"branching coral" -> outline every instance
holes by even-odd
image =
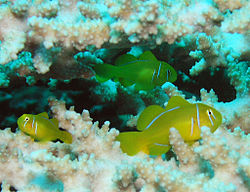
[[[247,44],[248,38],[242,35],[238,34],[234,34],[224,33],[221,37],[221,35],[211,37],[201,32],[198,36],[196,43],[198,49],[190,52],[190,56],[194,58],[199,60],[189,71],[191,76],[197,75],[206,69],[211,67],[211,71],[215,70],[219,67],[221,68],[225,68],[227,76],[231,79],[231,84],[235,87],[238,97],[243,96],[248,94],[249,90],[249,66],[248,61],[244,61],[240,62],[241,58],[247,60],[247,56],[250,52],[249,46]]]
[[[26,34],[27,26],[23,23],[24,22],[16,17],[15,16],[11,11],[10,7],[1,5],[3,6],[0,6],[0,42],[1,42],[0,47],[0,64],[4,64],[16,59],[17,59],[17,55],[24,47],[24,45],[26,41]]]
[[[151,50],[178,69],[178,87],[169,82],[149,93],[140,92],[136,93],[130,88],[121,88],[114,83],[107,82],[94,88],[89,88],[91,97],[100,99],[101,103],[114,102],[126,116],[140,112],[145,106],[154,102],[162,105],[166,98],[176,95],[185,96],[179,85],[184,82],[196,83],[196,78],[205,71],[213,72],[217,70],[223,70],[225,76],[237,92],[236,99],[227,103],[220,102],[214,91],[201,90],[201,101],[218,109],[223,114],[223,124],[213,135],[204,126],[202,129],[203,139],[190,146],[185,144],[178,132],[173,127],[170,131],[170,140],[174,155],[165,158],[153,157],[140,153],[132,157],[128,156],[121,151],[115,137],[119,134],[119,130],[109,128],[110,123],[106,121],[100,128],[98,122],[92,122],[88,111],[84,109],[81,114],[76,112],[73,107],[66,109],[65,103],[52,98],[49,102],[53,116],[59,120],[59,126],[73,134],[73,141],[72,145],[56,142],[40,143],[31,141],[29,137],[17,130],[15,134],[7,128],[0,131],[0,180],[2,190],[10,192],[10,185],[19,191],[134,191],[193,191],[209,192],[218,191],[228,192],[239,191],[244,192],[249,190],[250,165],[249,164],[250,154],[248,150],[250,146],[249,129],[249,52],[249,0],[200,0],[177,0],[173,1],[153,0],[105,0],[84,1],[72,0],[19,0],[0,0],[0,87],[8,87],[11,81],[26,78],[26,82],[30,85],[43,78],[47,79],[54,78],[50,81],[78,79],[82,78],[89,79],[95,74],[91,68],[95,63],[113,63],[116,57],[127,52],[137,55],[146,50]],[[136,125],[137,116],[127,124]],[[190,102],[195,102],[194,93],[190,93]],[[14,98],[9,103],[18,107]],[[168,48],[161,50],[164,44],[168,44]],[[126,50],[136,45],[137,49]],[[128,100],[128,95],[135,100]],[[81,107],[78,103],[77,110]],[[119,104],[125,103],[125,107]],[[187,76],[189,70],[190,77]]]
[[[1,171],[0,180],[4,184],[3,187],[8,188],[8,184],[22,191],[31,191],[35,189],[43,191],[47,190],[70,191],[78,190],[83,191],[89,190],[94,191],[155,191],[159,190],[178,191],[212,191],[216,190],[227,191],[247,191],[248,187],[246,181],[249,176],[249,161],[250,155],[247,150],[250,146],[250,138],[238,129],[231,134],[222,127],[212,135],[206,128],[202,128],[203,136],[202,144],[196,143],[192,146],[185,144],[182,139],[177,130],[171,128],[170,135],[170,141],[177,156],[178,164],[173,158],[169,161],[165,161],[160,158],[153,159],[144,154],[139,154],[133,157],[130,157],[122,153],[119,147],[119,143],[114,140],[119,131],[112,129],[109,130],[109,123],[107,122],[100,128],[98,128],[98,123],[93,123],[87,110],[83,110],[82,114],[76,113],[72,106],[68,111],[65,107],[65,103],[51,98],[49,102],[54,115],[59,121],[60,126],[73,134],[73,143],[69,145],[57,142],[39,143],[31,141],[31,139],[20,132],[13,133],[8,129],[0,131],[1,145],[1,158],[0,167]]]
[[[240,162],[241,162],[245,159],[250,159],[248,148],[249,150],[249,142],[246,140],[249,140],[249,135],[245,136],[243,132],[238,128],[232,133],[228,134],[224,134],[221,129],[218,133],[212,136],[208,129],[203,132],[203,142],[208,144],[204,145],[194,148],[195,152],[199,153],[204,159],[209,161],[214,169],[215,170],[213,179],[219,179],[225,183],[230,183],[236,186],[238,191],[245,191],[248,186],[247,182],[245,187],[244,183],[249,175],[245,175],[241,173],[242,169]],[[243,166],[249,166],[249,162],[245,162]],[[243,146],[239,145],[242,141],[244,144]],[[226,174],[230,171],[230,175]],[[232,143],[232,145],[229,144]]]
[[[250,29],[250,15],[249,17],[250,2],[248,1],[241,1],[246,3],[242,5],[239,5],[239,7],[242,6],[242,8],[233,10],[233,11],[222,23],[222,27],[221,25],[222,30],[226,32],[239,33],[245,33],[249,31]],[[239,0],[238,3],[240,4]]]
[[[19,132],[15,134],[11,133],[9,129],[6,129],[0,133],[3,138],[1,141],[1,169],[10,166],[1,176],[1,181],[5,180],[10,184],[20,190],[27,190],[33,186],[31,185],[39,185],[34,181],[42,177],[58,187],[57,190],[62,191],[63,188],[66,191],[88,189],[110,191],[112,186],[108,185],[105,190],[104,184],[108,178],[110,178],[115,171],[114,167],[116,161],[121,160],[121,152],[119,152],[119,145],[114,143],[114,137],[119,133],[114,129],[108,131],[108,127],[109,123],[105,123],[101,129],[98,128],[98,123],[93,124],[87,110],[83,111],[82,115],[77,113],[72,110],[66,110],[64,103],[53,100],[51,100],[52,110],[60,121],[60,126],[67,129],[69,131],[74,135],[74,142],[72,146],[64,144],[54,143],[41,144],[32,142],[29,137],[25,137],[22,133]],[[106,159],[111,157],[115,158],[112,165],[109,160]],[[19,172],[13,180],[11,178],[15,171]],[[39,186],[45,191],[47,186]],[[12,164],[17,166],[14,170]],[[96,161],[98,158],[98,164]],[[110,150],[112,148],[115,150]]]
[[[196,48],[193,49],[193,42],[191,41],[185,45],[190,50],[190,56],[198,60],[194,66],[190,68],[190,75],[193,76],[210,67],[214,68],[219,67],[230,68],[228,76],[240,95],[246,95],[247,91],[247,80],[242,87],[238,82],[240,75],[232,75],[237,68],[239,61],[246,62],[249,49],[247,36],[249,29],[249,21],[248,17],[249,1],[234,1],[230,0],[224,1],[217,0],[213,1],[202,0],[198,2],[189,0],[183,1],[167,1],[157,0],[135,1],[115,1],[111,0],[105,1],[98,0],[94,1],[65,1],[59,0],[49,1],[31,0],[13,1],[1,1],[0,30],[0,63],[4,65],[18,58],[18,54],[24,50],[31,53],[33,69],[26,75],[34,81],[41,78],[69,79],[76,78],[91,78],[94,74],[90,67],[89,62],[83,61],[84,65],[75,62],[73,57],[79,51],[84,52],[86,51],[95,56],[95,50],[101,47],[109,49],[114,48],[118,49],[130,47],[134,44],[139,45],[146,45],[153,48],[157,45],[166,42],[171,44],[184,39],[186,35],[190,34],[190,39],[196,39]],[[2,79],[2,86],[6,86],[15,74],[7,73]],[[120,52],[111,50],[113,56]],[[237,39],[232,44],[231,39]],[[233,13],[226,13],[227,9]],[[108,56],[100,56],[106,58]]]
[[[236,10],[234,9],[238,9],[246,5],[246,4],[248,0],[214,0],[214,2],[218,5],[220,10],[222,11],[226,11],[228,9],[231,11]]]

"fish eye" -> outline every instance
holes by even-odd
[[[211,115],[214,117],[213,111],[210,109],[208,109],[207,112],[208,116],[212,116]]]
[[[29,117],[25,117],[25,121],[29,121]]]
[[[167,73],[169,73],[169,76],[171,76],[171,69],[170,71],[168,68]]]
[[[171,72],[168,68],[167,70],[167,81],[168,81],[171,75]]]

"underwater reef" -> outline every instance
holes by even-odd
[[[76,191],[111,192],[216,192],[246,192],[250,190],[250,13],[250,0],[68,0],[0,0],[0,185],[0,190],[4,192],[13,191],[49,191],[72,192]],[[116,138],[127,132],[141,131],[138,127],[145,122],[150,122],[146,129],[159,119],[164,112],[150,120],[145,111],[149,105],[157,105],[160,110],[168,109],[172,98],[180,98],[193,105],[197,117],[193,118],[187,123],[181,122],[182,116],[190,115],[186,111],[170,117],[175,123],[161,136],[167,138],[168,150],[162,150],[162,155],[153,155],[142,150],[128,155],[126,151],[127,144]],[[210,124],[204,124],[199,115],[198,105],[210,106],[221,114],[222,121],[213,131]],[[198,128],[198,137],[189,144],[182,135],[191,129],[191,134]],[[43,130],[55,129],[46,136],[39,134],[40,125],[46,120]],[[209,121],[213,125],[216,118],[209,110]],[[29,125],[33,130],[34,137],[23,129]],[[60,139],[67,132],[68,140]],[[61,135],[52,138],[49,134]],[[25,114],[32,114],[27,120]],[[159,148],[165,146],[157,143]],[[30,117],[35,117],[28,123]]]

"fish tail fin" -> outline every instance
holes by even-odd
[[[72,136],[69,132],[65,131],[60,131],[61,134],[60,135],[59,139],[65,143],[70,144],[72,143]]]
[[[124,133],[120,133],[116,138],[116,140],[120,142],[120,146],[123,152],[128,154],[128,155],[132,156],[136,154],[140,151],[143,151],[143,145],[144,147],[141,137],[142,132],[122,132]]]
[[[109,64],[97,64],[94,66],[94,70],[96,74],[96,79],[100,82],[104,82],[114,77],[115,73],[115,68],[117,67]]]

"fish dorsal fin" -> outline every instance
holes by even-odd
[[[140,55],[139,60],[147,60],[154,61],[158,61],[156,57],[155,57],[151,51],[146,51]]]
[[[39,113],[38,115],[46,118],[49,119],[48,113],[46,112],[41,112],[43,113]]]
[[[52,119],[49,120],[56,126],[57,129],[59,127],[59,123],[57,119],[54,118]]]
[[[158,105],[151,105],[144,109],[145,110],[141,113],[137,122],[137,130],[142,131],[151,123],[156,116],[165,111],[165,109]]]
[[[168,102],[166,109],[167,110],[172,109],[176,107],[187,106],[185,105],[190,105],[190,103],[180,96],[173,96],[173,98],[172,96]]]
[[[125,54],[123,55],[122,55],[116,59],[115,64],[116,66],[120,66],[135,62],[137,60],[138,60],[136,57],[130,54]]]

